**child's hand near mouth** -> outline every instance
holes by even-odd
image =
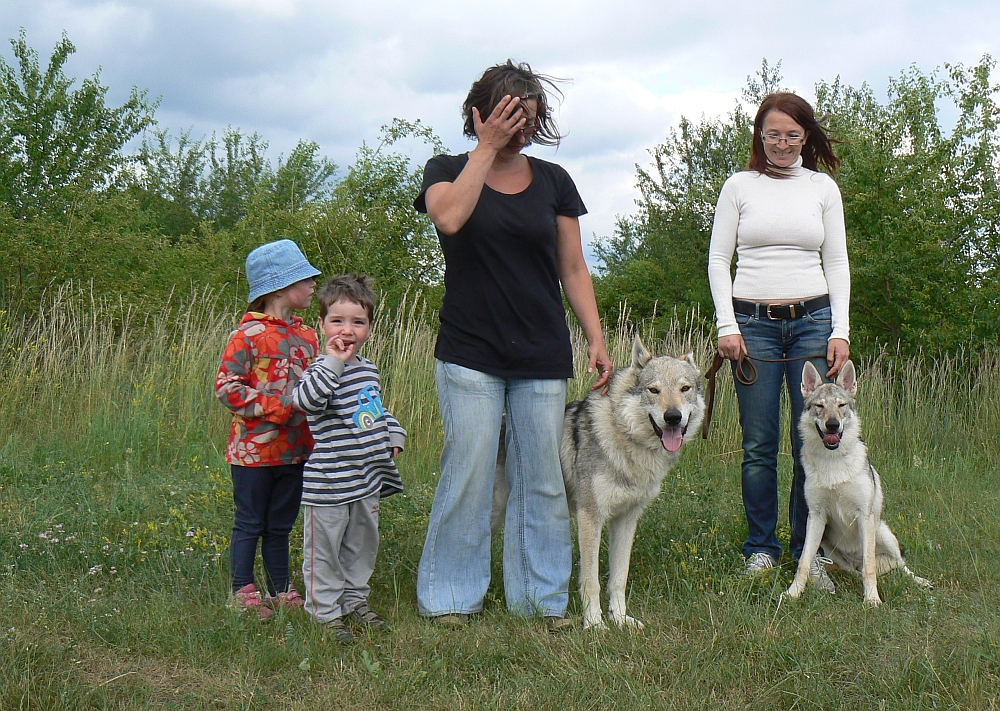
[[[341,336],[334,336],[326,340],[326,354],[333,355],[345,363],[352,358],[357,349],[357,342],[353,341],[345,342]]]

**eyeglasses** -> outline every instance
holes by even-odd
[[[765,144],[772,145],[778,145],[781,141],[785,141],[786,145],[793,147],[801,145],[804,141],[804,135],[796,134],[781,135],[776,133],[762,134],[762,139]]]
[[[520,133],[525,136],[531,136],[539,129],[539,120],[537,117],[533,117],[526,120],[526,122],[519,130]]]

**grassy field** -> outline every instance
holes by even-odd
[[[436,479],[441,438],[432,373],[433,331],[416,305],[380,316],[366,353],[381,366],[389,406],[410,432],[410,446],[399,462],[408,491],[384,502],[381,547],[371,602],[394,624],[394,631],[341,648],[302,614],[284,614],[264,623],[226,609],[228,536],[232,525],[231,485],[223,454],[228,415],[211,395],[218,354],[237,316],[203,292],[150,315],[64,291],[31,325],[0,317],[0,709],[682,708],[996,709],[1000,695],[1000,496],[1000,370],[993,347],[951,359],[882,357],[861,364],[859,401],[868,440],[886,491],[885,517],[905,547],[911,569],[935,582],[934,591],[919,591],[896,572],[881,579],[882,608],[863,608],[860,581],[834,572],[840,591],[832,597],[810,588],[799,602],[780,597],[793,573],[788,560],[772,575],[750,580],[740,578],[744,524],[739,483],[739,447],[731,382],[722,381],[711,441],[691,443],[639,527],[630,587],[630,611],[648,625],[641,634],[617,630],[549,635],[539,622],[507,616],[500,585],[491,586],[485,611],[464,631],[441,631],[415,614],[415,574]],[[654,348],[674,352],[690,346],[704,365],[710,352],[696,319],[679,321],[667,333],[645,334]],[[633,331],[610,324],[609,337],[616,363],[625,363]],[[782,453],[782,507],[786,503],[791,457]],[[293,534],[293,570],[301,567],[301,532]],[[570,612],[580,614],[575,578]],[[586,379],[572,382],[577,396],[586,388]]]

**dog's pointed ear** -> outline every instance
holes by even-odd
[[[695,360],[693,352],[690,351],[679,357],[679,360],[685,361],[698,368],[698,364]]]
[[[852,398],[856,396],[857,386],[856,371],[852,361],[848,360],[841,369],[836,381],[838,385],[850,394]]]
[[[822,383],[821,375],[814,365],[807,360],[804,365],[802,374],[801,391],[804,397],[807,397],[814,392]]]
[[[651,358],[651,353],[647,350],[638,334],[634,338],[632,350],[632,368],[638,370],[642,369],[648,362]]]

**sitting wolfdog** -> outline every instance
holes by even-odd
[[[906,565],[896,538],[881,517],[883,498],[880,477],[869,460],[866,446],[861,437],[859,417],[855,408],[856,375],[853,363],[849,360],[843,367],[835,383],[823,383],[819,373],[811,363],[805,362],[801,386],[805,400],[799,426],[802,443],[801,456],[805,474],[805,496],[809,511],[804,545],[795,577],[786,594],[798,598],[806,586],[812,561],[821,544],[825,553],[840,569],[854,572],[862,577],[865,602],[873,606],[880,605],[876,576],[899,567],[920,586],[930,588],[930,582],[913,574]]]
[[[566,408],[560,458],[570,511],[577,517],[580,552],[580,589],[584,612],[584,627],[603,626],[598,566],[601,531],[606,523],[609,531],[609,616],[615,624],[642,628],[642,623],[626,614],[625,591],[637,519],[660,490],[662,480],[679,457],[679,452],[685,440],[696,438],[705,410],[700,373],[690,353],[678,359],[667,356],[652,357],[639,338],[634,338],[631,366],[612,373],[607,397],[593,391],[586,399],[569,403]],[[508,491],[500,460],[494,490],[493,524],[495,530],[502,521]]]

